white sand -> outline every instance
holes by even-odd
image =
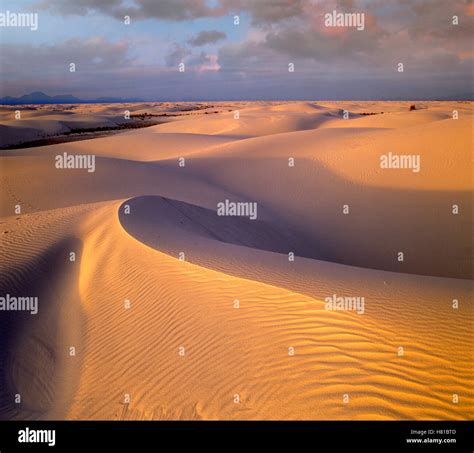
[[[37,316],[0,313],[0,333],[7,344],[0,356],[0,418],[148,419],[466,419],[472,416],[474,398],[472,376],[471,159],[472,103],[414,102],[421,110],[409,112],[409,102],[300,102],[296,103],[225,103],[209,110],[220,113],[175,117],[170,123],[96,139],[2,152],[0,159],[1,213],[0,226],[0,294],[38,295],[40,312]],[[216,204],[225,199],[258,202],[258,220],[217,217]],[[379,156],[388,152],[421,156],[420,172],[380,168]],[[56,154],[96,154],[96,171],[55,169]],[[324,298],[333,295],[365,297],[365,314],[326,310]],[[92,125],[118,114],[119,106],[78,106],[76,114]],[[56,113],[28,119],[25,127],[49,133],[62,127]],[[1,123],[14,136],[13,126],[2,117]],[[14,405],[14,394],[22,394],[22,405]],[[136,105],[136,111],[150,111],[149,105]],[[459,204],[459,215],[452,215],[452,204]],[[397,261],[397,252],[405,251],[405,261]],[[351,113],[349,121],[341,118],[345,108]],[[297,254],[294,262],[287,261],[290,250]],[[343,215],[342,205],[349,204],[351,213]],[[461,301],[458,310],[452,309],[452,299]],[[460,119],[452,120],[452,110],[459,110]],[[295,167],[288,167],[288,157],[295,158]],[[70,252],[76,252],[76,262],[69,261]],[[159,111],[174,111],[169,103]],[[186,167],[179,167],[180,157],[185,157]],[[76,356],[69,355],[71,345],[76,348]],[[13,211],[21,204],[21,216]]]

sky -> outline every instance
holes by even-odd
[[[38,30],[25,27],[0,26],[0,96],[19,96],[36,90],[52,95],[71,94],[82,99],[102,97],[140,98],[146,101],[339,99],[473,99],[473,46],[474,4],[472,0],[0,0],[0,12],[38,14]],[[364,26],[361,30],[347,22],[334,27],[327,19],[334,11],[338,14],[354,13],[363,14]],[[75,63],[75,72],[70,72],[70,63]],[[183,62],[185,71],[178,70]]]

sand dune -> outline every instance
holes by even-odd
[[[176,104],[163,102],[165,103],[146,103],[86,104],[42,105],[0,106],[0,148],[6,148],[30,143],[38,140],[52,138],[59,136],[69,137],[68,141],[73,141],[73,134],[78,135],[83,131],[88,133],[95,130],[99,132],[103,129],[115,129],[120,130],[125,127],[134,128],[153,125],[184,118],[230,111],[241,103],[230,105],[226,103],[218,103],[214,105],[206,103],[180,103]]]
[[[300,103],[226,103],[212,106],[212,115],[171,105],[156,106],[160,111],[190,113],[164,124],[108,137],[49,146],[3,151],[0,157],[0,184],[3,189],[0,208],[0,294],[38,295],[39,315],[0,312],[0,334],[5,346],[0,353],[0,418],[139,419],[467,419],[473,414],[472,367],[472,233],[471,229],[472,183],[469,171],[472,103],[416,103],[419,110],[409,111],[410,103],[304,102]],[[258,219],[216,216],[216,204],[224,199],[258,203]],[[420,172],[380,168],[379,155],[390,152],[420,155]],[[54,168],[56,154],[95,154],[95,171]],[[327,310],[325,299],[333,295],[365,298],[364,312]],[[89,115],[115,115],[119,107],[89,106]],[[403,263],[396,260],[399,250],[406,251]],[[458,120],[450,119],[454,108],[461,112]],[[136,105],[136,111],[146,112],[150,105]],[[459,204],[459,214],[452,215],[452,204]],[[342,110],[351,111],[349,120],[342,119]],[[350,214],[342,214],[343,204],[350,205]],[[453,298],[459,300],[459,309],[452,309]],[[288,158],[295,158],[295,167],[288,167]],[[15,394],[21,394],[21,404],[15,404]]]

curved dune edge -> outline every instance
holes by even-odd
[[[445,325],[447,311],[437,312],[436,299],[444,297],[455,287],[468,297],[470,283],[451,279],[405,275],[356,268],[304,259],[298,260],[297,269],[288,276],[284,261],[274,253],[262,250],[254,250],[234,244],[220,243],[214,236],[216,232],[203,232],[200,227],[204,223],[207,210],[174,201],[175,207],[161,197],[141,197],[123,202],[118,212],[123,213],[124,204],[130,205],[130,217],[119,214],[121,224],[130,235],[159,251],[147,250],[157,261],[165,251],[183,272],[189,272],[190,267],[204,273],[211,272],[194,265],[199,264],[216,270],[252,280],[237,279],[240,288],[244,285],[259,285],[262,298],[265,290],[279,294],[271,305],[273,312],[269,317],[268,307],[262,306],[259,297],[252,300],[257,306],[247,307],[260,325],[274,328],[290,343],[289,338],[296,332],[299,338],[311,339],[306,346],[308,352],[302,360],[302,368],[308,367],[317,375],[321,367],[329,366],[332,378],[325,384],[330,385],[338,375],[349,376],[359,369],[365,377],[360,380],[368,385],[358,388],[369,401],[359,414],[349,413],[356,418],[410,418],[409,413],[414,409],[409,402],[420,397],[420,406],[427,404],[428,396],[419,393],[435,368],[441,367],[436,376],[457,375],[456,382],[468,392],[465,409],[472,406],[472,395],[467,389],[469,358],[459,356],[460,347],[450,329],[461,329],[465,340],[470,335],[463,325],[462,316]],[[323,294],[332,294],[336,287],[339,294],[366,294],[368,308],[364,316],[324,310]],[[396,347],[397,339],[410,339],[410,344],[416,343],[416,361],[394,364],[390,358],[389,348]],[[327,410],[318,410],[318,418],[344,418],[328,401],[334,402],[336,393],[331,397],[323,396],[319,404],[328,404]],[[425,418],[445,418],[447,408],[438,394],[435,410],[439,415],[430,415],[422,408]],[[179,261],[177,250],[182,250],[194,264]],[[255,334],[243,333],[244,342],[248,345]],[[190,211],[200,215],[198,223],[190,219]],[[313,391],[323,383],[303,384]],[[394,404],[389,409],[381,402],[384,398]],[[282,323],[277,313],[280,309],[286,313]],[[295,302],[299,299],[300,310],[293,311]],[[266,344],[272,341],[270,336],[259,340]],[[281,364],[283,374],[292,371]],[[262,280],[277,287],[261,285]],[[379,289],[383,285],[385,293],[382,297]],[[227,275],[224,280],[234,280],[233,276]],[[452,359],[454,352],[457,356],[456,365]],[[233,237],[223,237],[230,242]],[[393,391],[398,396],[388,396]],[[148,217],[141,216],[148,212]]]
[[[159,251],[181,260],[238,277],[261,281],[290,289],[299,292],[297,265],[294,263],[302,260],[308,265],[332,268],[334,272],[343,273],[355,272],[367,281],[377,276],[379,281],[385,282],[394,278],[393,272],[368,267],[353,267],[329,260],[320,261],[320,255],[324,255],[321,245],[307,237],[303,237],[287,225],[269,215],[265,216],[266,220],[252,220],[245,217],[220,217],[215,210],[202,207],[198,205],[156,195],[148,195],[131,198],[123,202],[118,211],[119,221],[127,232],[141,242]],[[255,273],[255,268],[263,264],[272,267],[272,271]],[[436,282],[436,276],[420,276],[427,282]],[[282,273],[291,273],[291,278],[276,277]],[[410,280],[409,274],[398,274],[403,279]],[[469,281],[465,281],[461,286],[469,286]],[[129,215],[125,214],[125,205],[129,211]],[[320,291],[317,296],[326,294]],[[293,257],[289,258],[291,252]]]

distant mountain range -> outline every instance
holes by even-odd
[[[83,100],[71,95],[62,95],[50,96],[42,92],[38,91],[18,97],[7,96],[0,99],[0,104],[5,105],[14,105],[37,104],[68,104],[91,103],[112,103],[135,102],[143,102],[143,99],[133,98],[100,97],[92,100]]]
[[[67,94],[63,95],[50,96],[42,92],[38,91],[18,97],[7,96],[0,99],[0,105],[14,105],[37,104],[76,104],[99,103],[120,103],[143,102],[162,102],[165,100],[157,101],[158,100],[148,101],[138,98],[99,97],[95,99],[87,100],[80,99],[72,95]],[[403,98],[393,98],[387,97],[378,100],[414,101],[426,101],[437,100],[441,101],[448,100],[474,100],[474,94],[472,93],[462,93],[449,96],[426,98],[415,98],[411,99]],[[199,102],[208,101],[211,99],[192,98],[176,100],[173,102]],[[230,98],[228,99],[222,99],[222,101],[232,101],[237,99]],[[308,100],[306,99],[287,99],[290,100]],[[346,99],[333,99],[336,100],[348,100]],[[356,100],[365,100],[363,99],[353,99]],[[370,101],[375,99],[366,99]]]

